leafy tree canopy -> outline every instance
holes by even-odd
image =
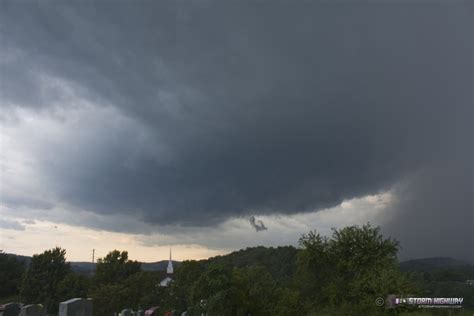
[[[333,229],[332,237],[324,237],[314,231],[300,237],[299,243],[302,249],[298,256],[298,262],[297,283],[302,295],[305,299],[304,306],[309,311],[320,311],[322,305],[332,309],[339,309],[338,313],[349,314],[371,314],[378,311],[373,301],[378,297],[383,297],[392,293],[414,293],[414,289],[409,281],[399,270],[396,256],[399,248],[399,242],[390,238],[384,238],[381,234],[379,228],[368,224],[361,227],[355,226],[346,227],[339,230]]]
[[[16,295],[19,293],[19,288],[21,281],[21,279],[26,267],[24,262],[19,260],[13,256],[7,254],[0,250],[0,298]]]
[[[96,271],[95,278],[96,284],[113,284],[124,280],[131,275],[140,271],[141,271],[141,264],[136,261],[132,261],[128,259],[128,252],[126,251],[112,250],[114,251],[109,252],[106,257],[98,259],[96,267]]]
[[[22,284],[21,291],[21,295],[25,302],[32,303],[40,303],[44,304],[49,312],[56,312],[60,301],[59,292],[59,285],[71,271],[69,263],[66,263],[65,255],[67,250],[57,247],[46,251],[41,254],[32,256],[30,265],[25,274]]]

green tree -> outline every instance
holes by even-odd
[[[99,286],[94,288],[90,291],[90,295],[94,301],[94,307],[93,311],[95,316],[110,315],[114,315],[114,313],[119,312],[123,309],[132,306],[128,306],[128,301],[129,294],[124,284],[118,283],[113,284],[103,284]]]
[[[41,303],[45,305],[48,311],[53,313],[57,312],[60,300],[59,296],[58,287],[62,280],[71,272],[69,263],[66,263],[65,256],[67,250],[58,247],[46,251],[41,254],[33,256],[29,267],[27,270],[23,279],[21,290],[21,295],[24,301],[30,303]]]
[[[207,312],[208,315],[233,315],[245,308],[241,303],[239,289],[235,288],[232,283],[232,268],[230,265],[216,264],[209,265],[204,273],[200,275],[199,279],[195,283],[192,293],[193,297],[194,307],[197,310],[202,309]]]
[[[275,292],[278,298],[273,308],[274,315],[279,315],[283,316],[288,315],[300,315],[302,310],[300,293],[297,289],[289,288],[277,288]]]
[[[59,282],[58,287],[58,296],[61,302],[72,298],[83,297],[81,298],[87,297],[88,291],[90,285],[90,281],[89,277],[82,275],[74,273],[69,273],[64,279]]]
[[[243,249],[224,256],[218,256],[207,260],[208,263],[228,264],[240,268],[255,266],[260,266],[265,267],[272,277],[280,283],[288,283],[294,275],[296,268],[296,260],[298,249],[292,246],[274,247],[267,247],[260,246],[250,248]]]
[[[129,306],[135,309],[144,308],[155,305],[159,302],[160,296],[160,290],[159,286],[160,278],[160,274],[156,272],[152,271],[142,271],[129,276],[123,283],[127,290],[128,296],[127,301]]]
[[[106,257],[98,259],[96,267],[95,281],[97,285],[102,284],[111,284],[119,282],[124,280],[134,273],[141,271],[141,266],[140,262],[128,260],[128,251],[121,251],[115,250],[108,253]]]
[[[277,285],[271,274],[265,267],[259,266],[254,266],[242,268],[237,268],[230,265],[225,265],[214,263],[209,265],[205,271],[199,275],[191,288],[191,302],[190,306],[199,313],[204,311],[209,315],[274,315],[274,306],[278,299],[277,292]]]
[[[391,293],[412,293],[416,290],[404,275],[398,270],[397,253],[399,249],[399,242],[390,238],[384,238],[380,232],[380,228],[368,224],[361,227],[357,226],[346,227],[339,230],[334,229],[331,238],[324,237],[314,231],[302,236],[299,242],[302,249],[298,256],[298,268],[297,273],[298,285],[302,295],[305,299],[305,311],[310,312],[319,312],[329,310],[334,313],[349,315],[372,314],[381,311],[373,302],[378,297],[384,297]]]
[[[114,283],[102,284],[93,288],[88,295],[94,299],[94,315],[112,315],[116,312],[118,312],[125,308],[132,308],[136,310],[140,309],[145,309],[151,306],[160,305],[163,293],[162,288],[158,287],[160,273],[148,271],[142,271],[130,275],[127,279]]]
[[[94,315],[111,315],[125,308],[139,308],[143,302],[147,303],[155,298],[153,290],[158,282],[156,277],[152,277],[153,274],[141,272],[141,264],[136,261],[129,260],[127,251],[112,250],[107,256],[98,260],[96,267],[96,272],[94,278],[94,285],[90,289],[89,294],[94,300]]]
[[[205,269],[204,265],[200,262],[192,260],[182,262],[175,271],[174,282],[172,283],[173,293],[175,297],[174,303],[176,304],[176,308],[178,308],[181,310],[187,310],[194,305],[193,298],[193,287],[195,283],[203,273]]]
[[[277,300],[277,285],[271,274],[265,267],[259,266],[254,266],[254,267],[235,269],[233,271],[233,278],[232,282],[233,286],[239,289],[242,296],[242,300],[241,304],[247,308],[247,314],[258,315],[274,315],[274,306]]]
[[[24,262],[17,259],[13,256],[7,254],[0,250],[0,298],[4,298],[13,296],[18,295],[21,283],[21,279],[24,272],[26,266]]]

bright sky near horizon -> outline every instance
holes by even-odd
[[[217,229],[198,229],[190,231],[186,229],[181,229],[171,236],[161,235],[157,233],[141,234],[131,234],[99,230],[42,220],[15,219],[16,226],[12,225],[7,229],[5,225],[1,228],[0,247],[4,252],[30,256],[44,250],[59,246],[67,249],[67,260],[72,261],[90,261],[92,257],[92,249],[95,249],[95,259],[102,257],[114,249],[127,250],[131,259],[147,262],[152,262],[168,259],[169,249],[173,248],[173,259],[178,261],[194,259],[205,259],[209,257],[224,254],[246,247],[262,245],[281,246],[290,244],[296,246],[300,235],[314,229],[325,234],[330,234],[330,228],[356,224],[362,225],[370,221],[374,223],[381,216],[393,197],[387,193],[376,196],[368,196],[364,198],[344,202],[338,207],[308,214],[302,214],[291,216],[273,216],[261,218],[271,228],[261,232],[249,231],[247,219],[236,219],[225,222]]]

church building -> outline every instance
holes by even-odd
[[[174,271],[173,267],[171,250],[170,248],[170,253],[168,265],[166,271],[166,277],[158,284],[162,287],[168,287],[173,280],[172,277]]]

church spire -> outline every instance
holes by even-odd
[[[169,260],[167,268],[167,273],[169,274],[173,274],[173,267],[172,260],[171,247],[170,249],[170,253]]]

